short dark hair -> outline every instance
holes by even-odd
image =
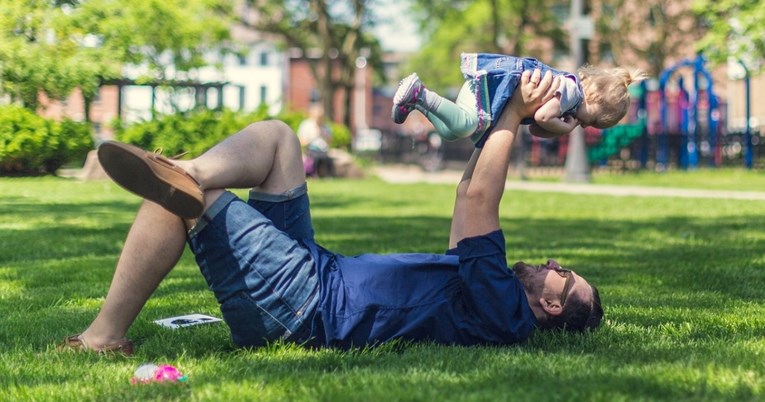
[[[557,316],[549,316],[544,320],[538,323],[538,326],[543,329],[561,329],[576,332],[581,332],[587,329],[595,330],[600,326],[604,313],[601,304],[599,293],[595,286],[590,285],[592,289],[592,301],[586,302],[578,297],[574,297],[567,300],[562,313]]]

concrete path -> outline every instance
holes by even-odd
[[[505,189],[538,192],[553,192],[579,194],[589,194],[619,196],[662,197],[729,199],[765,201],[765,192],[712,190],[664,188],[658,187],[628,186],[588,184],[557,183],[525,181],[508,181]],[[392,183],[414,183],[421,182],[451,184],[457,185],[463,172],[452,170],[446,170],[438,172],[425,172],[417,166],[387,165],[375,167],[374,173],[384,181]]]

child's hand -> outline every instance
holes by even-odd
[[[565,115],[560,117],[561,121],[568,126],[572,128],[570,129],[573,130],[576,126],[580,124],[579,120],[574,116],[572,115]]]
[[[556,138],[570,133],[580,122],[575,116],[569,115],[557,117],[547,120],[537,121],[529,126],[530,133],[535,136],[545,138]]]

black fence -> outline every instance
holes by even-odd
[[[690,138],[686,135],[676,133],[662,134],[651,134],[643,133],[605,157],[599,158],[590,156],[590,164],[594,167],[617,170],[650,170],[685,169],[697,167],[746,167],[747,152],[751,152],[752,169],[765,169],[765,137],[755,130],[749,136],[751,147],[747,147],[746,134],[742,132],[731,132],[719,136],[712,141],[708,138]],[[418,164],[425,170],[439,170],[451,163],[458,164],[468,160],[473,150],[473,144],[468,140],[444,141],[435,133],[412,136],[393,133],[383,133],[381,150],[376,157],[382,163]],[[536,138],[522,129],[523,133],[513,152],[511,164],[519,164],[532,168],[563,168],[568,150],[568,136],[552,139]],[[589,150],[601,146],[609,132],[589,129],[585,133],[585,141]]]

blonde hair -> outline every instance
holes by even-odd
[[[628,88],[631,83],[638,82],[648,77],[643,71],[636,69],[630,70],[623,68],[602,69],[587,65],[582,67],[578,71],[586,103],[599,104],[601,113],[598,119],[602,126],[609,127],[617,124],[627,113],[630,103],[630,96]]]

